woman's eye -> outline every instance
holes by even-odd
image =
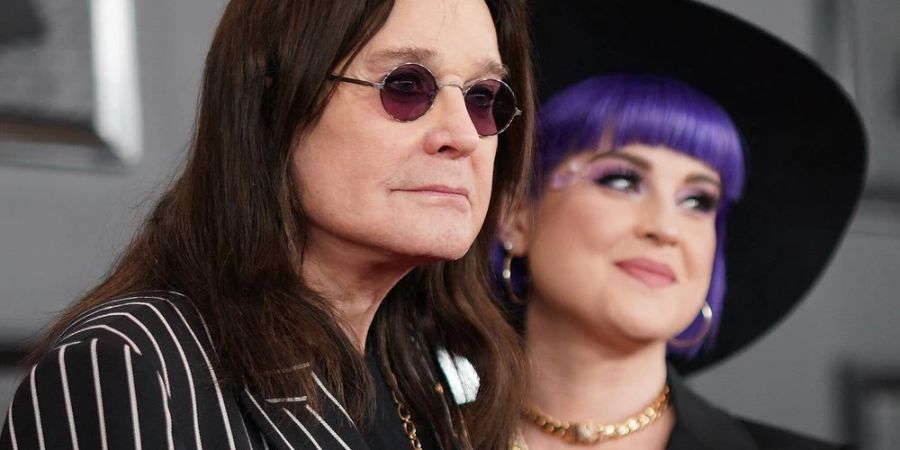
[[[595,183],[599,185],[620,191],[629,192],[638,191],[640,187],[640,179],[638,175],[634,173],[609,173],[596,178]]]
[[[718,208],[719,198],[716,196],[708,194],[697,194],[686,198],[681,202],[684,206],[690,209],[705,213],[714,212]]]

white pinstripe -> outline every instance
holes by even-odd
[[[306,408],[323,426],[337,441],[345,450],[351,450],[343,440],[323,418],[312,408],[307,404]]]
[[[211,347],[214,347],[214,342],[212,338],[211,333],[207,325],[205,320],[202,315],[193,302],[187,302],[189,306],[193,309],[196,314],[196,316],[199,320],[204,329],[207,339]],[[169,301],[170,305],[172,303]]]
[[[263,416],[269,424],[275,430],[278,435],[291,450],[295,449],[281,432],[275,425],[270,418],[249,391],[245,388],[245,392],[255,406]]]
[[[132,366],[130,349],[128,346],[124,346],[125,363],[128,380],[129,395],[132,415],[132,423],[134,432],[135,450],[142,450],[142,445],[140,431],[140,425],[138,413],[137,401]]]
[[[322,450],[318,443],[304,425],[298,420],[296,416],[286,409],[284,411],[295,423],[308,438],[312,443],[318,450]]]
[[[235,450],[236,448],[233,433],[230,424],[229,416],[225,407],[224,401],[218,379],[212,366],[209,358],[189,323],[178,308],[168,299],[162,298],[162,300],[172,306],[181,319],[197,346],[204,360],[211,377],[227,434],[230,449]]]
[[[71,323],[58,334],[61,336],[67,335],[68,331],[85,322],[93,314],[120,306],[125,302],[136,299],[147,298],[146,296],[136,296],[132,297],[127,297],[106,301],[101,304],[89,309],[81,314]]]
[[[174,449],[172,419],[169,407],[168,398],[169,396],[166,391],[166,386],[162,378],[157,375],[162,391],[162,399],[164,412],[166,431],[167,445],[167,449],[172,450]]]
[[[165,384],[167,394],[171,397],[171,393],[167,366],[162,352],[157,341],[147,327],[130,313],[118,312],[113,312],[106,314],[95,316],[85,321],[82,323],[87,323],[108,317],[115,316],[123,316],[129,319],[142,329],[149,339],[157,352],[163,373]]]
[[[173,330],[161,312],[154,305],[144,302],[131,302],[114,305],[113,307],[118,307],[134,305],[144,306],[150,309],[157,316],[164,327],[165,327],[177,349],[187,375],[188,387],[191,394],[191,400],[193,419],[194,431],[197,449],[202,450],[203,447],[201,438],[195,388],[193,379],[193,375],[185,353],[180,341],[176,336]],[[129,300],[133,300],[138,298],[145,299],[162,299],[157,297],[145,297],[134,297]],[[111,309],[109,308],[103,308],[102,310]],[[100,309],[95,312],[100,312]]]
[[[36,430],[40,450],[45,450],[45,446],[40,412],[39,403],[37,396],[35,378],[36,365],[30,373],[30,384],[32,400],[32,404],[35,416]]]
[[[7,423],[8,423],[8,427],[10,434],[10,438],[13,450],[18,450],[18,446],[13,419],[12,413],[13,407],[13,402],[11,402],[9,407]]]
[[[240,421],[246,439],[250,450],[253,450],[254,447],[245,423],[242,417]]]
[[[101,445],[102,450],[107,450],[108,448],[105,420],[99,371],[97,351],[97,346],[98,338],[91,339],[91,356],[92,370],[98,413],[98,417]]]
[[[273,398],[269,398],[265,399],[266,402],[274,404],[277,403],[286,403],[303,402],[307,401],[307,396],[301,396],[299,397]]]
[[[23,444],[21,417],[32,415],[26,410],[33,409],[37,438],[33,441],[29,431],[30,444],[45,450],[50,441],[45,441],[44,433],[53,429],[54,436],[71,439],[72,449],[79,450],[83,445],[110,450],[108,446],[121,444],[141,450],[147,449],[151,438],[165,439],[166,444],[159,448],[174,450],[176,433],[188,438],[191,432],[184,428],[190,420],[187,414],[192,414],[196,450],[203,450],[201,438],[201,423],[212,425],[215,429],[202,429],[206,434],[218,430],[219,420],[223,421],[226,436],[216,431],[216,448],[270,449],[269,440],[258,428],[250,429],[249,416],[239,416],[240,425],[230,421],[232,391],[225,392],[216,374],[214,362],[218,361],[209,327],[198,311],[196,320],[190,308],[177,299],[144,295],[118,299],[94,307],[68,326],[58,342],[62,344],[49,351],[60,351],[57,355],[48,354],[42,362],[40,374],[33,368],[30,377],[32,403],[30,407],[20,400],[15,415],[10,407],[5,431],[10,435],[11,450],[18,450]],[[247,403],[251,410],[256,409],[262,414],[262,424],[268,423],[274,433],[267,435],[284,442],[286,448],[314,448],[318,450],[336,445],[343,450],[350,450],[349,445],[330,423],[308,406],[308,413],[315,417],[312,423],[319,423],[335,440],[316,435],[314,430],[288,410],[272,415],[260,405],[267,403],[274,404],[302,403],[308,401],[307,395],[264,399],[250,395],[249,388],[243,388],[252,403]],[[76,361],[69,347],[80,343],[89,344],[89,358],[82,358],[82,367],[90,360],[92,381],[95,392],[94,400],[87,397],[89,410],[91,401],[96,401],[99,433],[80,434],[75,422],[85,425],[81,405],[77,392],[69,373],[75,375]],[[100,362],[114,361],[123,356],[129,403],[125,405],[122,391],[113,392],[111,385],[102,388],[102,382],[111,383],[110,374],[101,375]],[[127,436],[127,424],[124,430],[127,443],[109,441],[113,436],[108,434],[112,414],[127,414],[130,410],[133,435]],[[353,422],[345,408],[328,389],[321,378],[312,372],[317,387],[349,421]],[[137,385],[147,370],[154,368],[159,390],[145,391],[146,386]],[[279,414],[286,414],[301,433],[276,426],[273,421]],[[157,400],[153,398],[157,391],[162,398],[163,414],[149,417],[147,408]],[[54,416],[54,423],[49,423],[50,416],[41,417],[41,407],[50,411],[49,398],[63,399],[63,406],[56,399],[52,407],[61,414]],[[135,358],[153,355],[154,350],[160,365],[147,366]],[[166,428],[165,435],[152,436],[140,428],[152,422],[159,432]],[[190,391],[190,412],[185,408],[176,411],[171,409],[176,403],[173,388],[178,392],[177,403],[186,408],[188,387]],[[140,332],[148,338],[154,349],[148,354]],[[110,343],[116,343],[116,351],[99,355],[99,346],[111,351]],[[177,349],[185,372],[180,371],[172,346]],[[187,342],[192,340],[202,358],[202,364]],[[285,370],[296,370],[311,367],[307,362]],[[256,446],[251,434],[259,434],[262,446]],[[104,395],[108,401],[116,396],[115,404],[104,406]],[[14,429],[13,414],[19,419],[19,430]],[[172,341],[167,341],[160,325],[165,329]],[[204,384],[203,392],[197,391],[201,379]],[[221,417],[216,416],[213,404],[217,405]],[[122,317],[125,321],[117,320],[103,321],[115,317]],[[149,309],[148,314],[131,306]],[[300,438],[300,443],[288,440],[288,434],[293,439]],[[206,447],[214,445],[209,435]],[[55,381],[54,371],[59,373],[60,381]],[[196,368],[205,363],[206,371]],[[199,421],[200,413],[204,414],[204,422]],[[121,323],[129,323],[138,327],[126,326]],[[308,438],[311,444],[301,443]],[[69,437],[64,429],[67,423]],[[316,441],[317,436],[326,441]],[[62,419],[63,407],[66,419]],[[203,331],[197,328],[202,323]],[[237,445],[238,441],[247,443]]]
[[[65,363],[65,351],[67,347],[77,344],[77,342],[75,343],[65,344],[59,348],[58,354],[58,358],[61,382],[63,392],[66,411],[72,442],[73,450],[79,450],[79,446],[75,424],[73,411]]]
[[[214,347],[215,345],[208,326],[205,320],[200,312],[192,302],[188,301],[188,303],[195,311],[196,315],[204,329],[210,347]],[[253,445],[246,428],[246,426],[241,419],[241,424],[244,430],[244,433],[251,450],[253,449]],[[167,292],[180,296],[185,299],[188,299],[183,294],[171,291],[167,291]],[[226,422],[226,426],[228,426],[229,419],[226,413],[224,419]],[[216,388],[218,393],[218,384],[216,381]],[[201,352],[203,351],[201,346]]]
[[[77,334],[94,329],[101,329],[109,331],[119,336],[125,340],[136,354],[142,355],[142,353],[135,343],[126,335],[118,330],[106,325],[94,325],[96,326],[91,326],[80,329],[61,339],[62,342]]]
[[[355,424],[350,416],[344,408],[336,399],[324,385],[316,374],[312,372],[313,377],[315,382],[319,387],[325,394],[337,407],[345,416],[351,423]]]

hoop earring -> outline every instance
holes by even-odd
[[[514,247],[511,241],[504,241],[503,245],[504,251],[503,265],[501,275],[506,293],[511,302],[517,305],[523,305],[526,303],[517,296],[513,287],[511,278],[512,276],[512,262],[513,256],[511,252]]]
[[[707,301],[704,304],[700,311],[704,321],[703,327],[699,333],[691,338],[687,339],[679,339],[673,338],[668,341],[669,345],[676,348],[686,348],[691,347],[701,342],[706,336],[710,330],[713,316],[711,308]]]

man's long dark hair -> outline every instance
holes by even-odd
[[[210,326],[223,384],[244,385],[271,396],[303,385],[315,405],[315,389],[309,371],[273,372],[309,360],[358,424],[368,423],[372,401],[371,379],[361,354],[340,326],[333,305],[315,293],[297,273],[307,237],[305,219],[292,169],[292,148],[317,122],[335,87],[327,75],[342,70],[341,61],[350,61],[384,24],[393,7],[392,0],[232,0],[225,9],[207,58],[195,134],[185,168],[166,191],[109,274],[100,284],[74,304],[48,331],[37,352],[45,352],[64,327],[86,310],[123,294],[152,289],[175,290],[188,296]],[[474,449],[503,448],[512,432],[525,385],[520,343],[489,295],[487,255],[498,211],[520,194],[530,173],[534,106],[526,7],[523,0],[487,0],[497,31],[501,57],[510,70],[509,80],[524,112],[499,139],[493,178],[493,193],[486,224],[464,258],[413,269],[388,295],[375,318],[376,344],[396,376],[399,387],[415,418],[431,424],[441,442],[469,433]],[[451,422],[435,390],[434,349],[441,348],[470,360],[481,378],[477,401],[460,409],[450,404]]]

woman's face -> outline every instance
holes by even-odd
[[[319,121],[294,149],[294,172],[299,185],[301,202],[309,225],[310,244],[307,253],[326,252],[330,258],[355,258],[362,256],[390,264],[397,261],[414,264],[461,257],[467,252],[483,223],[489,203],[497,136],[480,138],[468,114],[460,89],[452,86],[441,87],[430,111],[414,121],[400,123],[382,108],[379,89],[341,82]],[[483,0],[397,0],[385,26],[363,48],[347,69],[345,77],[378,82],[396,65],[412,62],[427,66],[441,86],[450,83],[463,86],[481,78],[504,78],[503,68],[491,15]]]
[[[667,148],[635,144],[607,153],[583,153],[566,160],[551,176],[550,186],[535,205],[532,220],[519,220],[512,236],[518,253],[527,256],[531,276],[529,314],[556,322],[554,329],[579,330],[607,343],[628,343],[668,340],[679,333],[695,318],[705,299],[710,281],[716,243],[715,222],[717,205],[721,190],[719,174],[702,162]]]

